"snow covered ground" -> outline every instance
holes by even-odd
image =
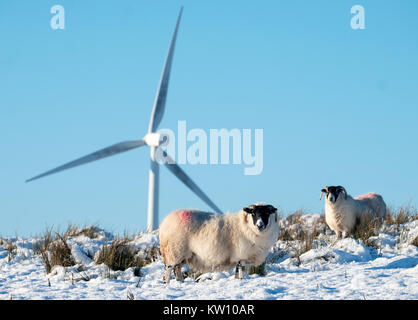
[[[51,273],[47,275],[41,256],[33,251],[34,245],[40,240],[35,238],[21,239],[7,239],[16,246],[13,254],[9,254],[5,240],[0,246],[0,299],[126,299],[227,299],[387,299],[418,299],[418,248],[411,243],[418,235],[418,220],[403,224],[398,228],[386,228],[372,239],[377,246],[372,247],[364,246],[360,241],[349,238],[338,240],[332,234],[321,234],[315,242],[313,248],[299,256],[295,254],[296,241],[278,241],[272,251],[267,264],[265,276],[251,275],[242,280],[235,280],[233,271],[207,274],[203,275],[199,283],[188,277],[183,284],[172,280],[169,285],[162,284],[163,264],[160,258],[142,268],[140,277],[135,276],[133,268],[122,271],[111,271],[103,264],[98,266],[92,258],[97,254],[106,239],[112,238],[103,234],[93,240],[83,235],[67,239],[77,265],[65,268],[58,266],[54,267]],[[140,234],[130,243],[142,254],[152,245],[158,245],[158,234]],[[320,216],[313,214],[302,216],[306,229]]]

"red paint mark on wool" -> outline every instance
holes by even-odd
[[[375,193],[366,193],[368,194],[361,195],[356,197],[355,199],[360,200],[362,200],[375,197],[378,195]]]
[[[189,211],[181,211],[179,214],[180,220],[183,221],[187,222],[188,221],[191,219],[191,212]]]

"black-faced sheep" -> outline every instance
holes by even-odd
[[[244,208],[237,213],[231,213],[222,215],[209,213],[196,210],[175,210],[166,217],[161,224],[159,232],[161,253],[165,264],[164,282],[169,283],[172,269],[178,281],[183,281],[181,266],[185,264],[195,271],[202,272],[224,271],[236,267],[236,278],[243,278],[242,273],[246,265],[258,265],[263,263],[268,254],[269,250],[278,238],[279,230],[277,209],[271,205],[257,204]]]
[[[336,233],[338,238],[345,238],[348,234],[352,233],[357,225],[366,219],[371,219],[378,218],[379,222],[383,222],[386,216],[386,205],[383,199],[380,195],[373,193],[369,193],[364,195],[358,196],[354,198],[347,194],[346,190],[341,186],[327,186],[321,190],[321,199],[324,192],[326,194],[325,205],[325,220],[330,229]]]

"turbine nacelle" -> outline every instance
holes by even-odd
[[[158,147],[163,143],[168,143],[168,137],[169,136],[158,133],[148,133],[143,139],[148,146],[153,147]]]

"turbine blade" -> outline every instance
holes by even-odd
[[[222,213],[222,212],[209,198],[196,184],[168,155],[164,154],[167,158],[169,161],[165,163],[165,166],[180,180],[211,208],[217,213],[223,214]]]
[[[168,53],[165,62],[156,95],[153,108],[151,115],[148,133],[155,132],[162,119],[164,113],[167,95],[169,82],[172,63],[176,41],[179,26],[182,14],[183,7],[181,7],[179,15],[177,21],[174,33],[171,40]]]
[[[49,175],[68,169],[81,165],[94,161],[120,153],[136,148],[143,146],[146,143],[142,140],[135,141],[127,141],[119,143],[113,145],[90,154],[65,164],[54,169],[48,171],[25,181],[29,182],[40,178]]]

